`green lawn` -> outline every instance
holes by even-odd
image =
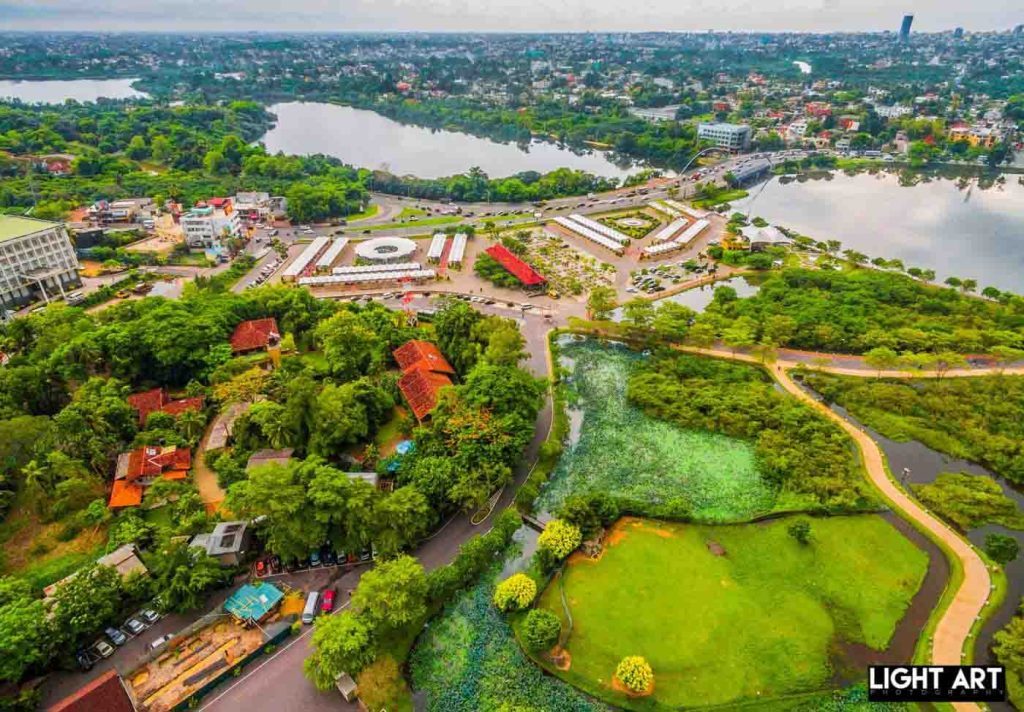
[[[439,216],[421,219],[410,219],[403,222],[398,221],[380,224],[369,225],[364,227],[358,226],[363,230],[377,231],[428,226],[444,225],[461,222],[464,217],[455,215],[449,215],[447,216]]]
[[[820,690],[831,686],[839,642],[861,643],[883,650],[927,571],[928,556],[877,515],[812,519],[811,543],[801,546],[787,533],[788,519],[745,525],[693,525],[634,519],[621,521],[602,558],[596,562],[584,559],[568,565],[563,582],[575,624],[566,647],[573,657],[570,671],[558,675],[607,701],[642,709],[731,703]],[[609,687],[612,674],[621,657],[638,654],[647,657],[655,673],[655,691],[652,698],[630,702]],[[539,605],[562,615],[557,581],[543,593]],[[719,557],[709,550],[708,541],[717,542],[726,552]]]
[[[370,204],[367,209],[360,213],[356,213],[346,216],[346,220],[350,223],[355,221],[364,220],[375,216],[379,211],[379,205],[375,204]]]

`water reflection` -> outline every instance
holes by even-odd
[[[504,144],[453,131],[436,130],[403,124],[371,111],[317,102],[290,102],[270,106],[269,110],[278,117],[277,124],[261,139],[271,153],[282,151],[287,154],[308,155],[320,153],[333,156],[355,166],[386,170],[397,175],[413,175],[425,178],[435,178],[464,173],[476,165],[491,177],[506,177],[525,171],[547,172],[564,167],[581,170],[604,177],[625,177],[631,171],[613,163],[606,154],[596,151],[580,154],[547,142],[536,142],[523,146]]]
[[[114,99],[127,99],[148,97],[145,93],[134,90],[131,85],[138,79],[91,79],[30,81],[0,80],[0,99],[18,99],[27,103],[37,103],[58,104],[70,99],[81,102],[94,102],[101,98]]]
[[[874,171],[850,175],[839,172],[825,172],[772,179],[761,188],[752,189],[750,197],[733,203],[734,209],[788,227],[817,240],[838,239],[847,247],[875,257],[898,258],[907,265],[936,270],[940,281],[949,276],[977,279],[981,288],[988,285],[1020,293],[1024,288],[1024,183],[995,174],[966,178],[952,174],[923,174],[906,171]]]
[[[710,284],[706,284],[671,295],[657,300],[656,305],[668,301],[680,304],[688,307],[699,313],[704,311],[713,300],[716,289],[725,286],[733,288],[739,298],[751,297],[759,291],[760,285],[745,277],[734,277]],[[612,320],[617,322],[623,319],[623,311],[621,307],[612,312]]]

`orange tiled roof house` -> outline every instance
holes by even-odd
[[[235,329],[230,339],[232,352],[237,355],[261,350],[278,345],[281,339],[281,334],[275,319],[270,317],[240,322]]]
[[[191,465],[191,453],[190,449],[173,446],[162,446],[146,445],[121,454],[118,458],[112,490],[108,506],[113,509],[140,505],[146,488],[151,485],[159,478],[171,480],[182,480],[186,478]]]
[[[437,404],[437,395],[441,388],[452,385],[449,375],[456,373],[438,348],[430,342],[413,340],[404,344],[392,353],[403,373],[398,382],[400,391],[416,417],[420,421],[427,417]]]
[[[154,412],[163,412],[175,416],[183,412],[191,410],[202,410],[204,403],[204,399],[199,397],[171,400],[163,388],[156,388],[128,396],[127,401],[129,405],[137,411],[139,418],[139,426],[144,427],[150,414]]]

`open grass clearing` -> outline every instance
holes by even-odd
[[[811,543],[802,546],[786,532],[789,518],[754,524],[711,526],[624,519],[609,533],[609,545],[598,562],[579,557],[568,564],[563,581],[575,626],[566,646],[573,659],[570,671],[555,674],[614,704],[644,709],[737,703],[827,689],[835,685],[834,675],[843,668],[842,643],[861,643],[877,650],[885,649],[927,570],[928,556],[876,514],[812,520]],[[611,676],[619,660],[626,655],[644,655],[655,670],[655,692],[649,699],[632,701],[611,689]],[[539,605],[563,616],[557,581],[544,592]]]

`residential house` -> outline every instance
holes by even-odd
[[[112,552],[96,559],[98,565],[114,568],[123,579],[132,574],[148,574],[148,569],[138,555],[137,549],[134,543],[128,543],[119,547]],[[44,599],[51,599],[60,586],[77,576],[77,572],[43,588]]]
[[[129,690],[115,669],[110,669],[84,685],[75,692],[47,708],[47,712],[136,712],[136,704]]]
[[[252,540],[252,530],[245,521],[219,522],[214,528],[212,532],[199,534],[192,538],[189,543],[190,546],[205,550],[206,554],[217,559],[223,566],[237,566],[243,561],[251,546]]]
[[[164,446],[146,445],[121,454],[118,458],[112,490],[108,506],[114,509],[141,505],[145,489],[159,478],[170,480],[184,480],[191,466],[191,451],[187,448],[179,448],[175,446]]]
[[[271,463],[285,465],[289,462],[294,451],[291,447],[282,449],[262,449],[255,452],[248,459],[246,465],[246,472],[250,471],[255,467]]]
[[[277,346],[280,342],[281,336],[275,318],[266,318],[244,321],[237,325],[231,337],[230,342],[233,354],[238,355],[258,351]]]
[[[197,411],[202,410],[204,403],[204,397],[194,397],[175,400],[171,400],[163,388],[156,388],[128,396],[127,403],[138,412],[139,427],[144,427],[150,414],[156,412],[161,412],[176,416],[186,411]]]
[[[393,354],[403,373],[398,383],[399,388],[417,419],[421,421],[426,418],[436,405],[438,392],[443,388],[453,384],[449,376],[456,373],[435,345],[425,341],[413,340],[396,349]]]

